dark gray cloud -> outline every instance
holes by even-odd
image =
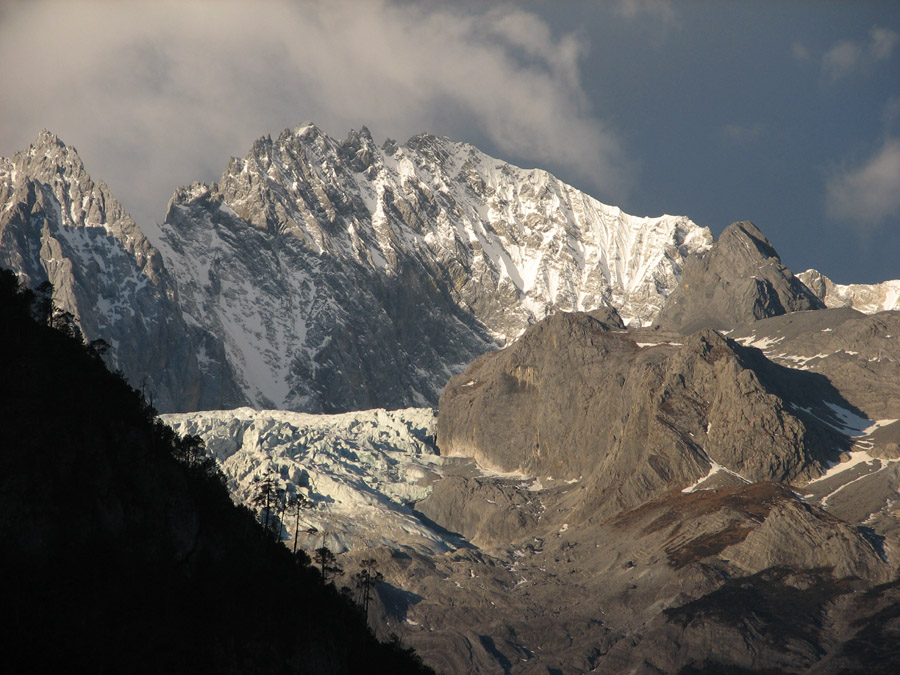
[[[603,195],[623,194],[631,184],[633,166],[625,161],[618,136],[589,107],[581,85],[581,63],[586,47],[578,34],[554,34],[540,17],[513,7],[479,6],[461,14],[451,6],[400,4],[383,0],[360,2],[267,0],[263,1],[85,2],[36,2],[7,4],[0,31],[0,61],[8,65],[0,92],[3,125],[0,131],[0,149],[5,155],[27,144],[45,126],[79,148],[91,171],[104,178],[140,220],[161,219],[165,201],[178,184],[214,177],[231,154],[243,154],[255,137],[309,120],[338,136],[365,123],[377,137],[405,138],[422,130],[464,137],[480,136],[504,154],[533,165],[562,166]]]

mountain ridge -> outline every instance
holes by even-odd
[[[94,185],[83,169],[62,164],[40,168],[26,164],[2,174],[5,214],[18,213],[15,222],[0,223],[1,261],[35,282],[52,281],[58,305],[73,314],[88,339],[104,338],[111,344],[113,361],[138,385],[143,378],[163,411],[248,405],[315,411],[435,404],[444,380],[481,353],[506,343],[550,311],[614,305],[628,321],[649,322],[677,283],[684,259],[710,246],[711,234],[684,217],[636,218],[602,204],[540,170],[523,170],[485,155],[471,146],[422,133],[403,145],[388,141],[379,149],[365,129],[337,142],[309,124],[255,141],[247,158],[230,160],[219,182],[177,189],[160,231],[148,231],[152,242],[133,224],[107,232],[105,249],[86,239],[90,230],[106,223],[105,211],[90,208],[74,228],[65,214]],[[27,198],[15,191],[22,181],[55,186],[42,216],[56,240],[75,237],[73,244],[42,256],[21,239],[40,240]],[[30,153],[50,157],[66,147],[46,134]],[[115,287],[128,288],[128,277],[135,289],[124,303],[123,317],[112,313]],[[103,200],[118,215],[122,207],[108,194]],[[51,274],[47,265],[58,258],[66,263]]]
[[[268,474],[288,494],[304,496],[312,509],[275,518],[284,542],[333,548],[345,566],[375,564],[385,577],[372,600],[372,623],[385,639],[394,633],[416,645],[429,663],[462,672],[720,672],[724,670],[827,672],[900,663],[893,649],[900,526],[900,398],[898,387],[900,312],[861,313],[849,308],[828,308],[828,281],[791,274],[765,236],[751,223],[735,222],[717,239],[685,218],[639,219],[602,204],[539,170],[521,170],[454,141],[425,134],[378,147],[366,128],[335,141],[310,124],[255,141],[246,157],[230,159],[219,182],[181,187],[170,200],[164,224],[148,240],[61,141],[47,132],[30,151],[0,162],[0,256],[33,284],[50,279],[58,310],[71,312],[89,338],[109,337],[119,359],[130,349],[148,350],[133,366],[165,407],[274,405],[320,412],[417,404],[420,409],[358,411],[325,416],[244,408],[166,416],[179,433],[201,434],[230,479],[232,499],[254,509],[254,479]],[[193,540],[193,519],[176,515],[161,519],[174,528],[180,551]],[[112,335],[90,334],[92,316],[103,318]],[[46,412],[54,423],[90,403]],[[107,494],[141,480],[116,478]]]
[[[74,148],[64,145],[56,135],[44,130],[30,148],[5,161],[0,172],[0,199],[5,204],[0,214],[0,264],[16,271],[24,282],[33,288],[48,280],[53,286],[53,304],[61,311],[69,312],[88,340],[103,339],[111,346],[109,357],[113,368],[121,369],[134,385],[146,390],[162,409],[178,406],[214,408],[241,402],[227,368],[216,364],[214,381],[201,378],[195,353],[204,348],[217,354],[215,338],[185,323],[179,313],[177,288],[160,255],[103,182],[93,182]]]

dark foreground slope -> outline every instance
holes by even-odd
[[[214,467],[191,454],[191,447],[158,422],[139,394],[103,367],[99,357],[65,335],[30,320],[28,299],[19,293],[14,277],[2,270],[0,290],[0,593],[9,623],[0,640],[6,663],[26,664],[27,672],[70,671],[162,673],[301,673],[424,672],[413,654],[374,641],[359,611],[320,580],[316,571],[295,561],[285,548],[268,540],[250,512],[233,507]]]

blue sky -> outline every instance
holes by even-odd
[[[254,138],[311,120],[337,138],[365,124],[379,142],[388,137],[402,140],[423,131],[471,142],[491,154],[524,166],[542,166],[600,199],[637,215],[684,214],[718,234],[728,223],[747,218],[761,227],[795,273],[812,266],[842,283],[873,282],[900,276],[900,2],[638,0],[494,3],[469,2],[228,0],[67,0],[63,2],[0,2],[0,60],[6,65],[0,93],[0,154],[7,156],[26,146],[46,127],[77,147],[94,177],[105,180],[142,226],[161,220],[174,188],[196,180],[216,180],[229,156],[246,154]]]

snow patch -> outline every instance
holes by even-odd
[[[696,481],[691,485],[681,490],[684,493],[692,493],[700,489],[700,485],[711,478],[719,472],[725,473],[737,478],[744,483],[749,484],[753,482],[738,473],[716,462],[707,456],[707,460],[710,464],[710,468],[707,474]]]

